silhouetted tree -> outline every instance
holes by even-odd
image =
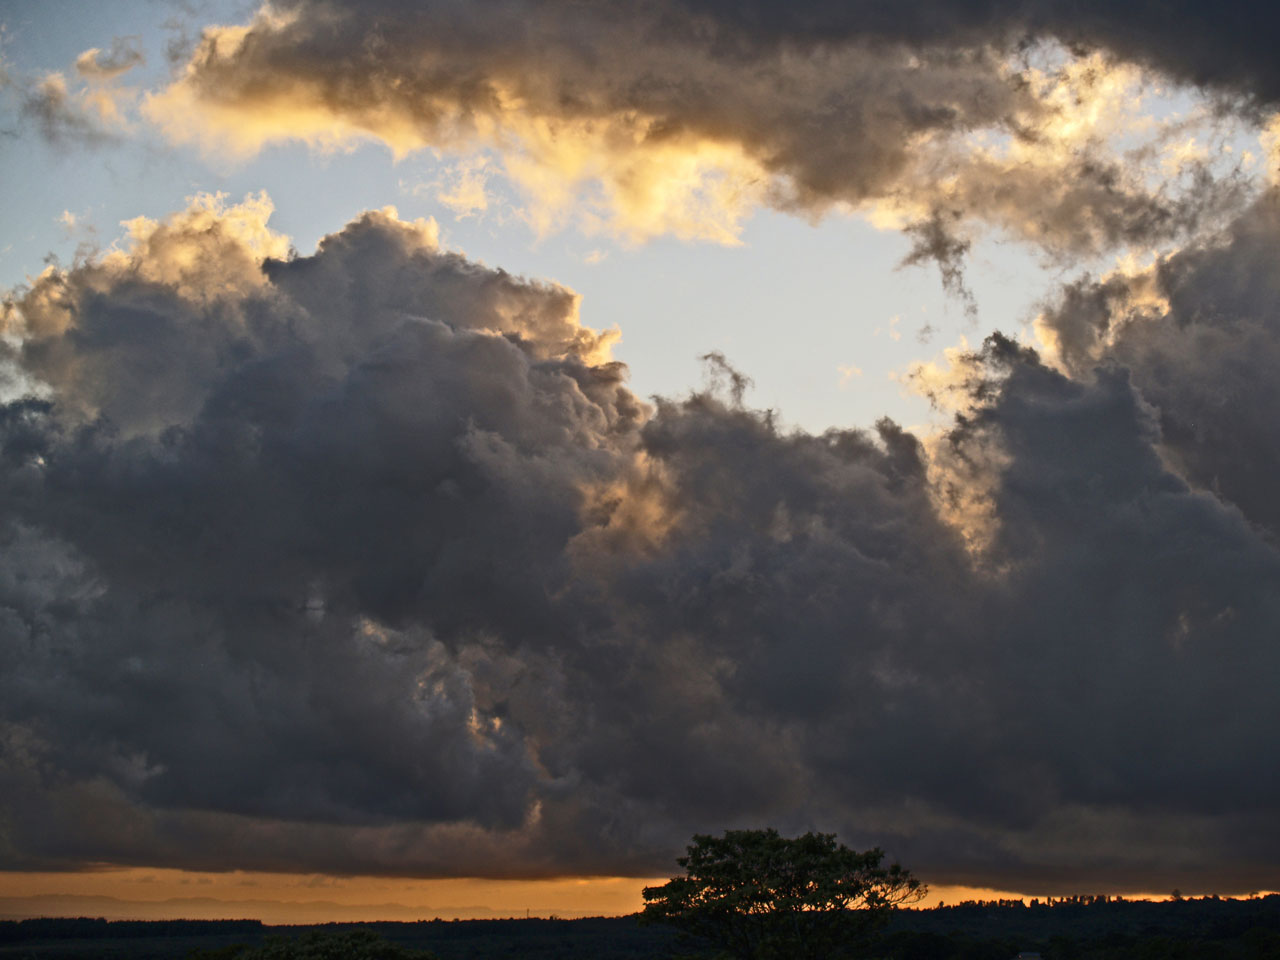
[[[686,854],[676,861],[686,872],[661,886],[644,888],[643,920],[671,925],[712,942],[742,960],[822,960],[852,955],[900,904],[919,901],[927,888],[897,864],[883,866],[884,853],[878,848],[859,853],[837,842],[834,834],[809,833],[793,839],[783,838],[774,829],[726,831],[723,837],[696,835]]]

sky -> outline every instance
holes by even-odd
[[[24,895],[191,904],[184,890],[211,886],[228,903],[341,902],[353,910],[628,912],[696,834],[767,825],[885,849],[947,898],[976,889],[1035,895],[1193,891],[1238,895],[1279,886],[1275,680],[1280,667],[1278,455],[1280,76],[1255,4],[855,2],[304,0],[277,2],[0,2],[0,897],[13,913]]]

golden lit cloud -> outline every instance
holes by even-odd
[[[1280,185],[1280,112],[1271,116],[1264,128],[1260,139],[1264,155],[1266,159],[1266,176],[1269,183],[1274,186]]]
[[[611,234],[633,244],[662,234],[729,245],[737,244],[743,220],[762,202],[768,177],[763,168],[735,144],[714,142],[695,136],[655,137],[656,118],[619,117],[570,122],[545,120],[512,114],[505,125],[518,149],[504,157],[504,170],[527,198],[526,216],[536,232],[544,235],[575,219],[586,232]]]
[[[1064,372],[1094,363],[1114,344],[1124,327],[1132,323],[1153,322],[1169,313],[1172,304],[1160,286],[1158,271],[1161,258],[1151,252],[1144,258],[1135,251],[1117,260],[1115,267],[1103,274],[1099,280],[1099,289],[1106,291],[1104,316],[1095,316],[1093,324],[1084,329],[1079,325],[1065,326],[1057,315],[1052,323],[1043,311],[1033,319],[1032,330],[1036,347],[1045,362]]]
[[[289,239],[266,225],[275,207],[264,191],[235,204],[228,204],[226,194],[201,194],[191,198],[187,209],[161,223],[143,216],[124,222],[128,237],[124,245],[106,252],[101,263],[109,270],[134,271],[144,280],[174,286],[184,297],[194,300],[209,300],[263,286],[265,279],[258,265],[266,258],[285,258],[290,251]],[[222,256],[209,256],[207,240],[216,236]]]
[[[931,259],[946,265],[948,288],[963,295],[960,261],[970,235],[989,227],[1062,258],[1175,240],[1203,221],[1239,206],[1247,192],[1216,145],[1237,129],[1203,105],[1185,117],[1153,117],[1148,102],[1161,89],[1154,74],[1100,53],[1073,53],[1051,41],[1014,54],[983,48],[963,61],[885,45],[770,54],[751,69],[702,49],[696,39],[648,46],[624,14],[595,25],[601,35],[621,41],[630,55],[590,66],[551,13],[540,12],[524,25],[494,22],[472,45],[444,46],[428,12],[392,37],[373,24],[365,43],[334,63],[330,32],[358,34],[363,22],[350,11],[299,5],[286,15],[267,7],[246,25],[208,27],[178,81],[147,97],[142,110],[170,139],[234,157],[250,157],[268,143],[297,140],[322,151],[346,150],[368,141],[384,144],[397,160],[429,148],[451,158],[436,198],[462,217],[487,209],[490,177],[503,177],[518,193],[519,212],[539,237],[568,226],[637,244],[659,235],[723,244],[738,243],[744,220],[763,204],[811,216],[858,211],[882,228],[900,229],[930,221],[950,225],[918,234],[913,263]]]
[[[660,119],[627,114],[580,119],[548,117],[527,113],[518,97],[497,91],[488,113],[468,112],[442,101],[427,111],[432,119],[425,129],[416,103],[412,111],[400,108],[394,101],[337,109],[318,91],[298,85],[256,99],[251,109],[204,98],[192,79],[147,97],[143,112],[177,142],[193,142],[212,152],[247,158],[272,141],[297,139],[321,150],[347,150],[371,139],[387,145],[398,158],[429,147],[453,151],[494,148],[501,153],[500,169],[522,194],[524,217],[540,236],[573,222],[589,233],[605,233],[634,244],[667,233],[686,239],[735,244],[743,221],[762,201],[769,175],[735,143],[712,141],[691,133],[674,136],[659,134]],[[483,155],[464,155],[450,169],[437,198],[461,216],[487,209],[488,161]],[[219,32],[205,42],[220,53],[243,38],[239,28],[228,42]],[[191,77],[198,70],[194,62],[187,69]]]
[[[457,220],[481,214],[489,208],[490,200],[485,186],[490,175],[488,156],[479,155],[462,160],[445,172],[446,183],[440,187],[435,195],[438,201],[455,212]]]
[[[1162,90],[1156,76],[1135,65],[1114,60],[1102,54],[1072,55],[1052,44],[1034,50],[1031,65],[1026,54],[1004,63],[1005,74],[1028,84],[1030,102],[1012,114],[1007,127],[924,134],[915,139],[897,191],[869,201],[859,209],[877,228],[895,230],[925,220],[939,210],[954,211],[960,236],[987,226],[1038,246],[1055,257],[1091,256],[1118,248],[1124,256],[1158,241],[1168,240],[1238,208],[1249,193],[1233,175],[1240,164],[1226,140],[1245,134],[1245,124],[1222,117],[1206,105],[1197,106],[1189,115],[1151,113],[1151,102]]]
[[[640,452],[622,476],[608,482],[592,485],[584,489],[584,517],[588,527],[576,537],[572,549],[579,555],[595,564],[602,557],[651,553],[659,547],[681,517],[678,502],[661,465]]]

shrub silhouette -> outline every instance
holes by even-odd
[[[645,888],[643,921],[668,924],[711,942],[741,960],[825,960],[852,955],[879,928],[898,905],[920,900],[927,891],[923,884],[897,864],[882,866],[884,852],[876,848],[861,853],[836,842],[835,834],[809,833],[789,840],[772,829],[726,831],[723,837],[696,835],[685,856],[676,861],[686,872],[661,886]]]

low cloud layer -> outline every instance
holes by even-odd
[[[268,226],[265,196],[234,205],[207,196],[165,222],[135,221],[124,246],[68,268],[52,267],[4,304],[9,402],[0,408],[0,656],[0,860],[8,867],[70,868],[93,861],[193,867],[498,876],[663,873],[692,833],[748,824],[836,830],[853,845],[883,844],[928,880],[1007,887],[1249,890],[1268,884],[1280,853],[1275,700],[1280,563],[1266,488],[1275,288],[1265,277],[1280,228],[1269,193],[1214,242],[1183,250],[1150,272],[1070,287],[1043,318],[1048,360],[1000,335],[955,360],[946,382],[962,412],[947,435],[926,442],[886,420],[869,431],[789,432],[743,402],[735,371],[711,357],[724,386],[681,398],[636,399],[602,337],[580,323],[574,293],[476,264],[439,247],[433,224],[370,211],[299,257]]]

